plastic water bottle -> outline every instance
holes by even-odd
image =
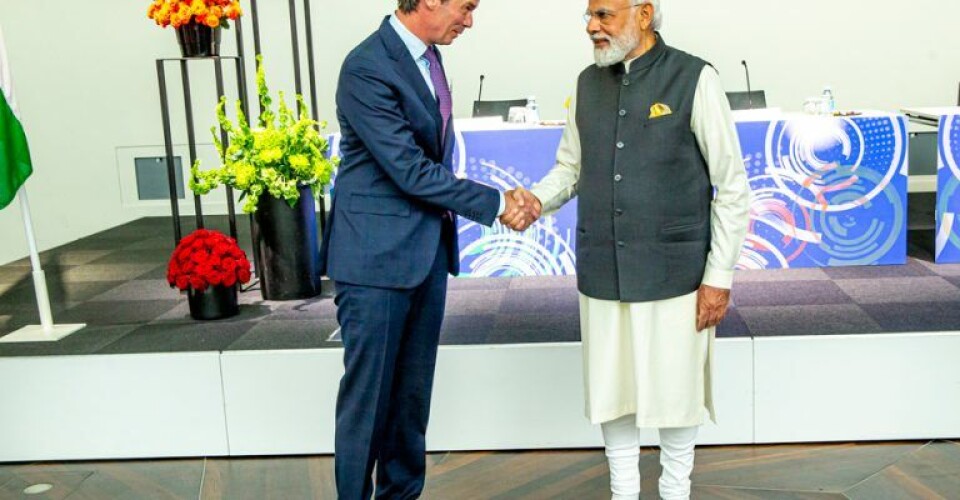
[[[527,98],[526,108],[527,112],[526,121],[529,123],[539,123],[540,121],[539,109],[536,100],[536,96],[531,96]]]
[[[836,104],[833,92],[831,86],[828,85],[824,87],[822,95],[824,102],[825,109],[824,110],[825,114],[832,115],[836,110]]]

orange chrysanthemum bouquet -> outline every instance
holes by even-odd
[[[223,27],[228,28],[227,20],[235,20],[243,13],[238,0],[154,0],[148,9],[148,17],[163,27],[171,26],[177,28],[192,23],[202,24],[211,28]]]
[[[176,29],[182,52],[184,57],[202,57],[219,55],[220,28],[229,29],[229,20],[235,20],[243,14],[238,0],[153,0],[147,11],[147,16],[162,27],[171,26]]]

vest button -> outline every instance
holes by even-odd
[[[623,149],[625,146],[623,142],[618,142],[616,145],[617,149]]]
[[[624,86],[629,86],[630,84],[630,82],[628,78],[624,78],[622,82]]]
[[[620,216],[623,214],[623,210],[618,208],[616,209],[615,210],[615,214],[616,216]]]
[[[626,116],[627,112],[625,109],[621,109],[620,111],[619,109],[619,116],[624,117],[622,116]]]
[[[617,246],[621,248],[625,247],[625,242],[621,240],[622,241],[617,241]]]
[[[622,180],[622,176],[621,174],[617,174],[614,176],[614,180],[617,182],[619,182]]]

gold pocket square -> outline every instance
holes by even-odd
[[[649,118],[651,119],[658,118],[672,114],[672,110],[668,105],[661,103],[656,103],[651,106]]]

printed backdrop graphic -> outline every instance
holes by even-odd
[[[875,116],[844,118],[805,116],[765,122],[739,122],[737,126],[751,190],[750,227],[738,266],[742,269],[757,269],[888,264],[904,264],[906,259],[906,219],[907,165],[906,122],[903,116],[881,115]]]
[[[960,213],[960,193],[957,188],[960,184],[960,114],[942,116],[939,125],[939,148],[937,197],[936,214],[936,263],[960,263],[960,228],[958,228],[957,214]]]
[[[737,127],[751,190],[750,229],[737,266],[741,269],[757,269],[902,264],[906,261],[907,132],[905,118],[894,114],[845,118],[797,117],[784,120],[738,122]],[[556,213],[543,218],[522,234],[512,231],[496,223],[489,228],[460,217],[461,277],[529,276],[575,274],[576,198]],[[453,162],[456,174],[505,190],[518,186],[531,187],[553,167],[563,128],[556,127],[457,132]],[[957,152],[960,117],[954,117],[951,143],[943,142],[940,153],[952,151],[952,193],[960,183]],[[960,233],[950,233],[953,251],[960,257]]]

